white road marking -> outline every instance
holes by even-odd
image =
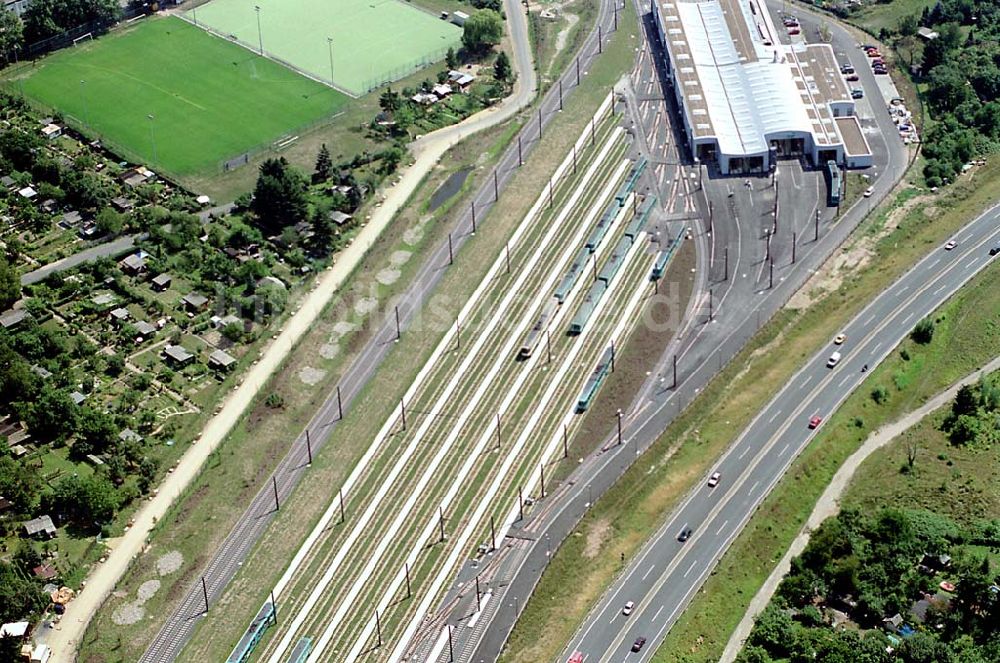
[[[772,415],[768,421],[768,423],[772,423],[781,413],[781,410],[779,409]]]
[[[788,449],[790,445],[790,443],[786,443],[786,444],[781,450],[779,453],[779,456],[784,454]]]
[[[727,520],[723,522],[716,532],[716,536],[719,536],[724,528],[726,527],[728,523],[728,518]]]
[[[904,325],[915,316],[915,312],[911,311],[907,316],[902,322]]]
[[[973,256],[973,257],[965,266],[966,269],[973,267],[979,262],[979,257],[977,256]]]
[[[873,314],[873,315],[869,317],[867,321],[864,324],[864,326],[867,326],[871,324],[876,318],[877,314]]]
[[[693,570],[697,563],[697,560],[693,560],[691,564],[688,569],[683,575],[684,578],[686,578],[692,570]]]
[[[799,387],[800,389],[804,389],[811,381],[813,376],[811,375],[807,375],[802,382]]]
[[[642,577],[642,580],[645,581],[646,579],[654,569],[656,565],[652,565]]]
[[[838,386],[838,388],[842,388],[853,376],[854,375],[848,374],[842,379]]]
[[[749,444],[748,444],[745,450],[740,454],[739,459],[743,459],[750,450],[750,448]]]
[[[935,267],[941,260],[941,258],[939,257],[932,263],[928,266],[931,268]]]
[[[656,619],[660,614],[664,608],[666,606],[662,605],[659,608],[650,620],[650,622],[654,622]]]
[[[748,494],[752,494],[756,489],[759,485],[760,481],[756,481],[750,489],[748,493]]]
[[[945,283],[940,286],[931,293],[935,296],[937,295],[944,290],[947,286]]]
[[[881,346],[882,344],[881,340],[880,342],[875,345],[872,350],[872,354],[876,353]]]

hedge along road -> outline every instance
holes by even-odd
[[[53,663],[71,663],[88,624],[124,574],[131,560],[140,554],[153,527],[198,474],[207,459],[251,405],[272,374],[280,369],[292,348],[312,326],[384,230],[442,156],[459,141],[479,131],[507,121],[533,100],[536,92],[536,78],[526,19],[517,0],[505,0],[517,79],[513,94],[495,106],[458,123],[426,135],[410,144],[415,161],[401,173],[399,182],[385,191],[383,204],[372,212],[370,220],[351,245],[342,251],[331,268],[319,277],[316,286],[239,385],[224,402],[220,412],[209,421],[198,440],[181,459],[173,472],[164,479],[156,496],[137,511],[132,527],[121,537],[108,541],[110,551],[104,564],[94,567],[86,579],[86,588],[67,607],[59,625],[47,634],[46,641],[53,651]],[[211,577],[207,577],[210,599],[219,595],[268,519],[255,517],[258,495],[240,525],[248,528],[249,538],[229,537],[210,564]],[[187,618],[202,609],[191,610],[190,593],[179,610],[163,628],[180,627],[169,631],[169,643],[161,643],[163,631],[142,660],[173,660],[197,623]],[[360,392],[385,349],[383,341],[389,325],[374,337],[347,375],[341,389],[347,401]],[[401,322],[405,324],[416,310],[406,302],[417,302],[439,277],[433,266],[439,264],[445,246],[433,253],[400,308]],[[287,496],[299,477],[287,470],[298,466],[305,453],[305,435],[297,439],[278,469],[279,492]],[[507,153],[497,167],[499,185],[505,185],[517,167],[517,147]],[[489,183],[488,194],[480,190],[476,206],[484,211],[493,200],[493,182]],[[522,130],[522,140],[537,136],[537,127],[532,124]],[[459,229],[471,225],[471,219],[464,216],[457,221]],[[161,652],[150,658],[152,649]]]

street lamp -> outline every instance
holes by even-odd
[[[254,7],[256,14],[257,23],[258,31],[259,51],[262,58],[264,54],[262,43],[262,34],[261,30],[260,13],[261,9],[259,5],[255,5]]]
[[[152,150],[153,160],[154,163],[158,162],[157,153],[154,130],[154,119],[155,119],[153,114],[146,115],[150,121],[150,134]]]
[[[329,54],[329,58],[331,81],[331,85],[335,84],[334,83],[334,74],[333,51],[333,38],[328,36],[327,38]]]

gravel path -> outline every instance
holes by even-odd
[[[751,631],[755,618],[766,607],[782,579],[788,572],[792,559],[802,553],[809,539],[810,532],[817,528],[823,521],[839,512],[840,498],[860,464],[875,451],[885,446],[934,411],[950,403],[960,387],[977,382],[984,375],[1000,370],[1000,357],[996,357],[984,367],[966,376],[929,400],[919,408],[908,413],[898,420],[873,431],[858,450],[848,458],[834,476],[826,490],[822,494],[804,526],[791,545],[789,549],[751,601],[746,612],[730,638],[719,663],[733,663]]]

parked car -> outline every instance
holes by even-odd
[[[860,99],[864,97],[864,93],[863,89],[859,88],[853,88],[851,92],[852,99]]]
[[[874,192],[874,188],[873,187],[869,187],[864,191],[863,196],[867,198],[872,196]]]
[[[853,73],[846,76],[845,79],[852,82],[860,80],[859,79],[859,77],[857,73]]]

